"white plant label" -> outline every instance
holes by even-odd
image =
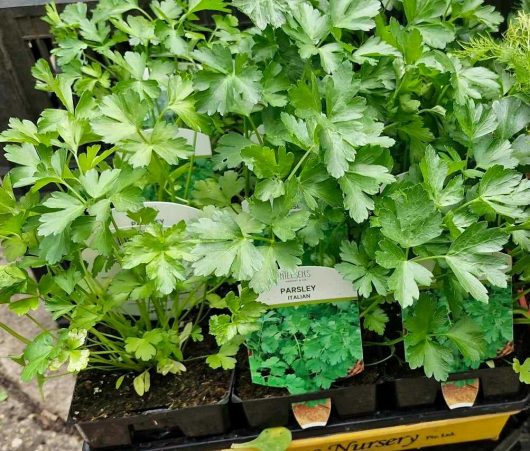
[[[149,202],[144,202],[144,207],[152,208],[158,211],[156,220],[166,227],[170,227],[178,223],[183,220],[186,221],[197,218],[201,215],[201,210],[181,204],[166,202],[151,201]],[[126,213],[114,211],[112,213],[117,226],[121,230],[131,229],[139,225],[134,221],[128,217]],[[140,312],[136,303],[132,301],[128,301],[122,307],[123,311],[130,315],[139,316]],[[98,255],[96,251],[88,249],[83,250],[83,258],[88,264],[90,268]],[[115,264],[107,272],[98,274],[98,279],[106,279],[114,276],[121,270],[120,265]],[[184,303],[188,302],[188,293],[182,293],[179,297],[179,302]],[[157,317],[153,307],[151,307],[149,313],[150,319],[155,320]],[[167,310],[170,311],[173,305],[172,301],[167,303]],[[201,290],[198,290],[199,295]]]
[[[268,291],[263,293],[259,296],[258,300],[270,306],[281,306],[297,304],[345,300],[356,298],[357,294],[350,282],[343,279],[339,272],[333,268],[314,266],[303,266],[298,268],[294,272],[284,271],[280,271],[279,282],[272,288]]]
[[[198,218],[201,214],[201,210],[185,205],[170,202],[150,201],[144,203],[144,207],[152,208],[158,211],[156,220],[165,227],[170,227],[183,220],[186,221]],[[113,210],[113,217],[119,229],[123,230],[136,227],[138,224],[130,218],[123,212],[118,212]]]
[[[195,156],[200,157],[207,157],[212,155],[212,151],[210,137],[206,134],[189,129],[185,128],[180,128],[176,136],[186,139],[190,146],[194,147]]]

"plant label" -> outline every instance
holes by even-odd
[[[327,267],[303,266],[293,272],[281,271],[278,283],[270,290],[260,296],[259,300],[272,307],[260,320],[260,329],[247,338],[250,370],[253,383],[279,388],[283,387],[296,394],[315,392],[329,388],[333,381],[354,376],[363,370],[363,353],[358,303],[352,300],[357,296],[350,282],[346,281],[335,269]],[[302,428],[326,425],[330,409],[325,407],[326,403],[317,406],[303,402],[292,405],[296,418]]]
[[[157,221],[161,223],[164,227],[170,227],[182,221],[187,221],[199,217],[202,212],[198,209],[180,204],[168,202],[150,201],[144,203],[144,207],[152,208],[157,210]],[[129,230],[139,226],[136,222],[129,218],[126,213],[113,211],[113,218],[119,230]],[[139,306],[133,300],[125,303],[122,307],[125,313],[135,316],[140,316]],[[121,269],[119,265],[115,264],[109,270],[98,275],[98,279],[103,281],[116,275]],[[178,299],[179,307],[184,309],[193,304],[193,300],[190,297],[190,293],[181,293]],[[83,253],[83,258],[88,264],[90,268],[99,253],[90,249],[86,249]],[[151,319],[155,320],[157,317],[153,304],[148,303],[147,308]],[[166,310],[169,311],[173,308],[173,302],[171,301],[166,304]],[[199,293],[205,287],[195,290],[191,289],[190,291]]]
[[[443,396],[448,406],[452,410],[457,408],[470,407],[474,406],[479,390],[479,378],[474,378],[472,379],[461,380],[444,382],[441,384]]]
[[[330,416],[331,410],[331,398],[327,398],[321,400],[304,402],[294,403],[291,406],[294,415],[298,423],[302,429],[306,429],[314,427],[322,427],[326,426]]]
[[[187,140],[188,144],[194,148],[194,153],[196,157],[207,157],[212,156],[211,140],[209,136],[203,133],[194,131],[190,129],[184,128],[180,128],[177,134],[178,137],[181,137]]]
[[[151,208],[157,210],[157,216],[156,220],[165,227],[170,227],[183,220],[185,222],[199,217],[201,213],[201,210],[185,205],[169,202],[149,201],[144,203],[144,207]],[[135,221],[128,217],[126,213],[122,212],[113,211],[113,217],[116,224],[120,230],[125,230],[133,228],[138,225]]]
[[[272,288],[268,291],[261,294],[258,299],[262,302],[272,307],[324,302],[329,302],[348,299],[350,300],[356,298],[357,294],[353,288],[351,282],[344,280],[338,271],[333,268],[314,266],[301,266],[295,272],[284,271],[280,271],[279,282]]]

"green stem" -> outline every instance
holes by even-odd
[[[439,259],[444,259],[445,257],[446,256],[438,255],[440,256],[435,256],[417,257],[416,257],[410,260],[412,261],[417,262],[432,260]]]
[[[61,181],[84,205],[86,201],[81,195],[80,195],[78,191],[73,188],[70,184],[63,179],[61,179]]]
[[[255,124],[253,120],[250,115],[247,117],[252,128],[260,144],[263,146],[264,142],[264,141]]]
[[[28,313],[26,313],[25,316],[29,319],[35,324],[42,330],[46,332],[49,332],[48,328],[47,328],[35,318],[31,315]]]
[[[364,341],[363,343],[368,346],[394,346],[399,343],[403,341],[404,341],[404,337],[402,336],[393,340],[389,340],[381,342]]]
[[[298,162],[291,172],[287,178],[287,181],[289,181],[296,173],[300,167],[309,155],[311,153],[312,149],[308,149],[302,157]]]
[[[193,153],[191,157],[190,158],[190,163],[188,171],[187,176],[184,194],[184,197],[187,201],[189,198],[189,193],[190,189],[193,170],[194,166],[195,158],[195,151],[197,140],[197,132],[194,133],[193,149]]]
[[[275,240],[257,236],[251,235],[248,236],[252,239],[252,240],[265,242],[270,244],[274,244],[275,242]]]
[[[374,308],[379,305],[384,298],[380,295],[376,296],[374,301],[365,309],[360,313],[359,317],[361,318],[363,317]]]
[[[525,296],[530,293],[530,288],[527,289],[523,291],[518,291],[515,297],[515,299],[519,299],[520,297]]]
[[[2,329],[23,343],[27,345],[30,344],[31,341],[25,337],[18,333],[2,322],[0,322],[0,328]]]

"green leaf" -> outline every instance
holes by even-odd
[[[122,385],[125,378],[125,374],[119,376],[116,381],[115,386],[116,389],[118,390],[121,386]]]
[[[496,130],[496,135],[501,139],[510,139],[516,134],[527,126],[530,122],[530,107],[519,99],[515,97],[506,97],[492,103],[492,107],[497,119],[498,126]]]
[[[456,38],[455,27],[450,23],[446,22],[440,23],[434,22],[432,23],[424,23],[414,26],[420,32],[424,42],[431,47],[444,50],[449,43],[453,42]]]
[[[129,154],[128,158],[134,168],[148,166],[152,159],[153,152],[161,158],[169,164],[174,165],[178,163],[179,159],[185,159],[189,157],[193,150],[184,137],[178,137],[178,127],[164,122],[157,122],[152,130],[143,130],[142,135],[137,134],[122,142],[121,148]]]
[[[263,257],[263,265],[260,271],[256,272],[250,281],[249,286],[259,294],[271,288],[279,281],[279,269],[290,271],[294,271],[297,266],[301,265],[302,261],[300,258],[302,254],[302,247],[298,244],[289,242],[285,243],[276,243],[258,248]]]
[[[311,52],[312,48],[324,38],[330,29],[329,20],[328,16],[321,14],[319,10],[315,8],[309,3],[303,2],[296,8],[292,8],[291,13],[292,17],[289,17],[289,23],[294,32],[293,34],[300,44],[305,44],[306,48],[305,50]],[[304,45],[302,45],[300,53],[303,59],[310,55],[304,55]]]
[[[354,75],[349,64],[344,64],[333,76],[326,79],[326,115],[319,115],[318,121],[321,128],[320,137],[321,144],[324,151],[324,160],[329,173],[336,178],[342,177],[348,169],[349,162],[354,162],[356,157],[356,149],[369,145],[385,147],[389,147],[394,144],[394,140],[385,136],[381,136],[384,128],[383,124],[376,121],[374,116],[367,107],[365,98],[359,97],[353,97],[352,88],[354,84]]]
[[[235,368],[237,361],[233,356],[236,356],[243,341],[243,337],[236,337],[221,346],[218,353],[211,355],[207,357],[206,361],[211,367],[215,369],[220,368],[227,370]]]
[[[206,10],[225,12],[229,12],[229,9],[227,9],[227,3],[223,0],[188,0],[188,14],[195,13]]]
[[[262,74],[256,67],[250,64],[246,64],[245,57],[239,56],[233,59],[229,49],[221,44],[214,44],[211,49],[205,47],[194,51],[193,55],[198,61],[212,70],[203,70],[198,73],[195,80],[195,88],[203,92],[199,97],[199,111],[211,115],[218,111],[221,115],[231,112],[248,115],[261,98],[261,92],[260,82]]]
[[[284,0],[233,0],[232,2],[233,6],[239,9],[250,18],[253,22],[260,30],[264,30],[269,24],[274,28],[280,28],[286,21],[286,12],[288,12],[288,2]]]
[[[499,94],[500,87],[497,74],[484,67],[464,67],[459,59],[449,56],[450,62],[453,66],[451,73],[451,83],[455,92],[455,99],[457,104],[464,105],[471,99],[475,99],[490,98]]]
[[[241,165],[242,161],[241,150],[253,144],[250,140],[239,134],[233,133],[229,133],[224,135],[219,139],[217,147],[215,149],[216,154],[212,157],[215,164],[214,169],[221,170],[226,168],[231,169],[235,168]]]
[[[275,236],[284,242],[295,238],[297,233],[307,222],[311,213],[303,210],[294,211],[287,205],[283,202],[287,196],[283,198],[276,199],[272,205],[268,202],[253,201],[251,205],[251,214],[259,221],[264,224],[270,225]],[[288,199],[287,204],[290,204],[290,199]]]
[[[36,145],[40,145],[43,136],[39,135],[38,130],[35,124],[28,120],[22,120],[14,118],[9,118],[9,128],[0,134],[0,142],[25,143]]]
[[[413,304],[414,300],[419,298],[419,289],[418,285],[430,286],[434,275],[425,267],[411,260],[407,260],[407,257],[402,249],[389,240],[385,240],[380,243],[380,250],[376,252],[376,259],[377,263],[385,268],[394,269],[394,271],[388,280],[388,287],[390,291],[393,291],[396,299],[404,308]]]
[[[413,64],[417,62],[423,54],[423,44],[422,35],[417,28],[402,27],[394,17],[390,21],[387,34],[384,35],[383,39],[393,45],[403,54],[405,62],[408,64]]]
[[[419,292],[418,285],[428,286],[432,283],[433,275],[429,270],[417,263],[412,261],[402,261],[396,268],[388,280],[388,288],[393,291],[396,299],[401,305],[404,308],[413,304],[414,300],[419,298]]]
[[[427,146],[425,156],[420,163],[420,168],[424,181],[424,185],[430,197],[437,207],[446,207],[457,204],[463,200],[464,194],[463,180],[459,177],[454,177],[446,185],[445,181],[449,173],[449,167],[447,163],[439,157],[432,146]]]
[[[214,205],[220,207],[227,207],[231,205],[233,197],[239,195],[245,186],[245,180],[239,176],[235,171],[227,171],[216,180],[214,179],[199,180],[194,184],[195,189],[192,193],[193,198],[197,200],[202,205]]]
[[[0,404],[8,399],[8,392],[4,388],[0,388]]]
[[[155,345],[159,344],[163,339],[162,335],[159,329],[154,329],[144,333],[142,338],[134,337],[129,337],[125,339],[125,350],[130,353],[135,355],[136,358],[144,361],[148,361],[155,357],[157,351]]]
[[[509,140],[502,140],[494,138],[491,135],[487,135],[475,142],[473,149],[473,154],[478,168],[488,169],[489,168],[496,165],[500,165],[506,168],[515,168],[519,163],[518,159],[513,151]]]
[[[409,363],[412,370],[421,366],[423,366],[426,377],[433,377],[439,381],[443,381],[447,380],[453,361],[453,357],[450,350],[435,342],[428,339],[417,346],[409,350]]]
[[[245,148],[241,151],[241,155],[245,163],[256,175],[260,179],[276,177],[283,178],[288,175],[294,160],[294,154],[290,152],[286,152],[285,148],[280,148],[277,153],[272,149],[268,147],[264,147],[257,145],[252,145]]]
[[[30,72],[37,81],[35,87],[40,90],[54,93],[70,113],[74,113],[74,103],[72,93],[72,87],[73,79],[65,75],[59,75],[55,76],[52,71],[48,62],[44,59],[39,59]],[[67,39],[61,43],[61,49],[56,49],[60,59],[63,58],[67,60],[72,56],[77,58],[87,46],[84,42],[73,39]],[[75,55],[72,55],[71,51],[75,51]]]
[[[110,191],[117,180],[121,172],[119,169],[105,170],[98,174],[97,170],[91,169],[84,174],[79,178],[81,184],[87,193],[93,198],[99,198],[105,195]]]
[[[62,232],[76,219],[84,213],[85,209],[85,205],[78,199],[66,193],[60,192],[54,192],[49,199],[42,204],[45,206],[56,211],[42,214],[39,220],[41,224],[38,229],[40,235],[45,236],[54,235],[58,235]]]
[[[384,335],[385,329],[388,322],[389,318],[386,312],[379,307],[374,308],[376,309],[371,310],[365,314],[364,319],[364,327],[368,330],[372,331],[380,335]]]
[[[455,115],[464,134],[468,139],[472,143],[478,140],[478,139],[491,133],[497,128],[497,123],[495,114],[493,110],[484,108],[484,105],[480,104],[476,104],[471,99],[463,106],[455,108]]]
[[[379,59],[374,57],[389,56],[399,57],[400,53],[391,45],[383,41],[378,37],[371,36],[358,49],[353,52],[352,57],[353,61],[359,64],[366,62],[371,65],[377,65]]]
[[[462,355],[467,359],[473,361],[480,361],[485,349],[484,333],[481,329],[479,325],[469,318],[462,318],[452,326],[446,335],[457,347]]]
[[[27,280],[27,276],[25,272],[13,264],[9,265],[0,265],[0,289],[10,288],[17,285],[21,284]]]
[[[519,360],[516,358],[514,358],[512,367],[515,372],[515,373],[519,375],[519,379],[522,383],[529,384],[530,384],[530,359],[525,359],[525,360],[522,365]]]
[[[349,212],[351,218],[358,223],[362,222],[368,218],[369,214],[374,208],[374,202],[370,195],[374,195],[378,193],[382,184],[389,184],[396,180],[389,172],[388,168],[380,165],[370,164],[364,164],[360,158],[356,162],[349,165],[349,168],[345,175],[339,179],[339,184],[344,195],[344,205]]]
[[[466,229],[451,245],[445,259],[464,290],[469,293],[476,299],[484,302],[488,302],[488,292],[480,280],[488,280],[493,286],[506,287],[506,273],[508,266],[504,257],[500,252],[509,237],[502,230],[495,228],[488,229],[487,223],[475,223]]]
[[[263,257],[248,234],[260,232],[264,227],[246,213],[242,212],[237,215],[233,211],[216,209],[207,209],[208,216],[201,218],[189,226],[190,232],[205,241],[195,246],[192,252],[196,259],[193,266],[197,275],[210,275],[223,276],[232,275],[239,280],[249,280],[261,269],[263,262]]]
[[[139,97],[136,93],[130,91],[125,94],[114,94],[103,98],[100,106],[101,117],[97,118],[91,122],[94,132],[100,135],[103,141],[107,143],[115,144],[127,138],[137,137],[137,131],[141,129],[148,107],[146,103],[141,101]]]
[[[9,305],[9,309],[14,312],[19,316],[26,315],[29,311],[34,310],[38,308],[40,302],[38,297],[28,297],[23,299],[12,301]]]
[[[359,295],[368,298],[371,294],[374,288],[381,295],[386,295],[387,277],[388,271],[381,267],[374,264],[373,257],[368,255],[363,247],[357,247],[356,243],[344,241],[341,245],[341,251],[340,255],[343,262],[334,266],[344,278],[352,282],[354,288],[358,291]]]
[[[210,355],[206,358],[206,362],[211,368],[216,369],[221,368],[225,370],[233,369],[237,361],[234,357],[228,356],[219,353]]]
[[[260,451],[284,451],[288,449],[292,442],[292,435],[289,429],[282,427],[271,428],[265,429],[260,433],[256,439],[242,443],[232,444],[231,448],[235,449],[237,448],[254,449]]]
[[[150,387],[150,374],[148,370],[146,370],[134,378],[133,383],[134,388],[136,392],[139,396],[143,396],[145,393],[149,391]]]
[[[197,113],[195,105],[195,99],[191,96],[194,92],[192,81],[183,79],[179,76],[171,76],[168,81],[168,101],[167,108],[174,112],[186,125],[194,130],[201,130],[204,126],[204,119]]]
[[[403,0],[403,7],[408,24],[415,24],[437,20],[446,15],[449,5],[449,0]]]
[[[54,358],[56,354],[52,335],[48,332],[42,332],[34,338],[26,347],[23,354],[23,357],[26,364],[21,374],[21,379],[27,382],[40,375],[44,375],[49,365]]]
[[[442,219],[426,191],[419,185],[415,185],[394,191],[388,197],[384,197],[381,203],[375,210],[381,225],[381,232],[388,238],[398,243],[404,248],[414,247],[428,242],[439,236],[442,231]]]
[[[308,160],[298,178],[298,189],[309,209],[316,210],[321,202],[327,205],[334,207],[341,205],[342,201],[342,195],[340,190],[335,181],[331,179],[323,167],[317,164],[315,160]]]
[[[423,366],[425,373],[428,377],[434,376],[436,380],[442,381],[447,379],[452,366],[454,362],[454,357],[451,349],[441,344],[436,337],[437,334],[443,334],[448,326],[449,321],[446,309],[441,305],[437,305],[435,299],[429,296],[422,296],[414,306],[404,311],[404,326],[407,331],[405,338],[406,358],[412,370]]]
[[[124,246],[124,254],[122,265],[123,269],[131,269],[144,264],[146,272],[149,279],[153,281],[157,290],[164,295],[170,294],[176,287],[177,281],[186,279],[186,270],[182,260],[191,260],[190,245],[183,240],[185,228],[184,222],[180,223],[168,228],[156,225],[146,227],[145,231],[139,233],[130,239]]]
[[[374,17],[378,15],[381,7],[379,0],[371,0],[360,2],[353,0],[330,0],[329,7],[332,25],[338,28],[342,28],[350,30],[357,30],[368,31],[375,27]]]
[[[503,168],[502,166],[498,165],[489,168],[483,176],[478,187],[478,193],[481,206],[485,206],[489,210],[501,215],[513,218],[526,218],[529,213],[525,213],[525,209],[530,203],[530,181],[523,177],[519,172]]]

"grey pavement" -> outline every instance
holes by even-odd
[[[80,451],[82,441],[77,433],[65,424],[74,384],[74,377],[70,376],[52,379],[45,383],[42,396],[36,383],[24,383],[20,381],[20,366],[6,356],[20,354],[23,348],[23,344],[0,329],[0,400],[2,391],[7,392],[7,399],[0,402],[0,451]],[[39,333],[39,328],[25,317],[18,317],[7,309],[7,305],[0,305],[0,320],[22,335],[30,338]],[[44,309],[40,309],[32,313],[35,318],[50,329],[56,325]],[[2,264],[2,259],[0,254],[0,264]]]

